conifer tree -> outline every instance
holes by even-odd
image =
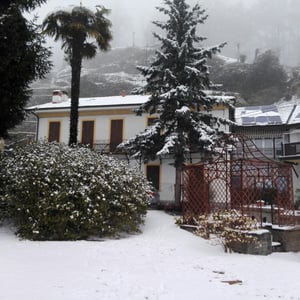
[[[219,52],[225,43],[214,47],[206,48],[200,45],[207,38],[197,35],[197,26],[204,23],[207,18],[206,12],[198,4],[191,8],[184,0],[164,0],[165,6],[156,8],[168,17],[166,22],[155,21],[154,24],[163,31],[165,31],[165,35],[154,33],[155,38],[159,39],[160,45],[150,66],[139,66],[138,68],[146,79],[146,85],[141,91],[150,95],[149,100],[137,110],[137,114],[140,115],[145,112],[152,114],[156,112],[159,113],[159,117],[154,124],[122,145],[132,156],[139,157],[145,162],[153,160],[162,155],[171,154],[174,159],[174,167],[179,171],[186,162],[191,148],[196,152],[211,151],[219,138],[221,132],[216,128],[211,128],[212,121],[225,123],[230,121],[214,118],[208,113],[216,103],[215,99],[207,96],[205,92],[210,86],[209,71],[207,60],[215,53]],[[178,174],[176,178],[175,205],[179,207],[180,199],[180,185]]]
[[[12,128],[25,119],[25,108],[31,96],[30,84],[37,78],[42,78],[49,72],[52,65],[49,60],[51,53],[45,46],[45,40],[41,35],[38,25],[35,23],[36,19],[29,21],[23,16],[23,12],[28,12],[45,2],[45,0],[5,0],[0,2],[0,79],[0,137],[7,137],[9,128]]]

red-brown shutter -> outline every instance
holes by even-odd
[[[111,126],[110,145],[110,152],[114,152],[119,144],[122,143],[123,137],[123,120],[111,120]]]
[[[49,125],[49,131],[48,138],[48,142],[60,142],[60,122],[50,122]]]
[[[92,149],[93,148],[94,140],[94,121],[83,121],[82,124],[82,134],[81,143],[85,145],[89,145]]]

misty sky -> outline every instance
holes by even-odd
[[[300,29],[300,21],[297,13],[300,9],[300,0],[187,0],[188,4],[193,5],[198,3],[205,9],[209,16],[205,24],[199,28],[199,34],[207,37],[206,46],[218,44],[225,41],[229,44],[223,49],[222,54],[233,57],[243,54],[247,55],[249,62],[253,61],[254,54],[257,48],[262,52],[271,48],[277,51],[282,61],[287,64],[298,64],[300,60]],[[164,16],[154,8],[163,5],[163,0],[63,0],[48,0],[48,2],[36,10],[42,21],[49,12],[72,5],[81,5],[93,9],[97,4],[103,5],[111,10],[111,14],[107,17],[112,21],[113,40],[112,47],[129,47],[133,45],[143,47],[152,45],[156,42],[151,33],[158,30],[150,21],[161,20]],[[60,47],[61,43],[49,41],[55,52],[62,54]]]
[[[159,15],[155,7],[164,5],[162,0],[80,0],[64,0],[62,5],[62,0],[48,0],[48,3],[43,5],[37,11],[38,15],[43,19],[50,12],[59,8],[63,8],[72,5],[82,5],[90,8],[94,8],[98,4],[104,5],[107,8],[111,9],[111,13],[109,17],[113,24],[114,39],[113,43],[114,47],[129,46],[133,44],[140,46],[145,46],[153,43],[152,32],[156,28],[152,26],[151,21],[161,18],[163,15]],[[209,12],[209,8],[214,9],[211,3],[219,1],[213,0],[204,0],[200,1],[196,0],[187,0],[188,5],[194,5],[199,2]],[[233,3],[245,3],[252,4],[257,0],[226,0],[226,2]]]
[[[107,8],[111,9],[111,12],[108,18],[112,21],[114,37],[113,45],[116,47],[127,46],[131,46],[133,43],[138,46],[144,46],[150,43],[153,43],[151,33],[152,24],[151,23],[156,17],[157,11],[154,7],[162,5],[162,0],[81,0],[64,0],[62,5],[62,0],[48,0],[48,3],[39,8],[37,11],[42,20],[46,16],[48,12],[71,5],[79,6],[82,1],[82,5],[92,9],[98,4],[104,5]],[[194,4],[198,0],[189,0],[188,4]],[[148,31],[149,35],[145,37]],[[146,40],[150,37],[150,41]]]

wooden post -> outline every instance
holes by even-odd
[[[176,169],[175,180],[175,209],[179,211],[181,210],[181,188],[182,184],[181,177],[182,169],[181,167],[177,167]]]

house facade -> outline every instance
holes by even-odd
[[[130,158],[123,152],[117,149],[117,145],[141,132],[156,119],[158,115],[143,114],[142,116],[136,116],[135,109],[148,100],[149,96],[145,95],[120,95],[122,96],[87,98],[81,98],[79,101],[79,116],[78,139],[79,143],[90,146],[93,150],[103,154],[111,155],[119,159],[127,160],[130,166],[139,167],[145,174],[159,192],[161,201],[174,201],[175,168],[171,165],[172,161],[172,156],[163,156],[158,159],[147,164],[143,164],[138,160]],[[69,136],[70,110],[70,100],[56,90],[52,102],[28,108],[34,113],[37,118],[37,128],[36,139],[46,139],[50,142],[56,141],[62,143],[68,143]],[[211,114],[217,117],[229,119],[230,115],[230,109],[224,105],[220,104],[215,107]],[[201,158],[201,153],[191,153],[190,162],[198,162]],[[223,127],[222,130],[229,132],[229,127]]]
[[[287,163],[292,164],[294,172],[293,173],[293,183],[295,191],[300,188],[300,105],[300,99],[293,99],[290,101],[283,101],[273,105],[268,105],[244,107],[235,108],[235,120],[237,124],[234,129],[234,132],[251,138],[264,155],[270,158]]]

